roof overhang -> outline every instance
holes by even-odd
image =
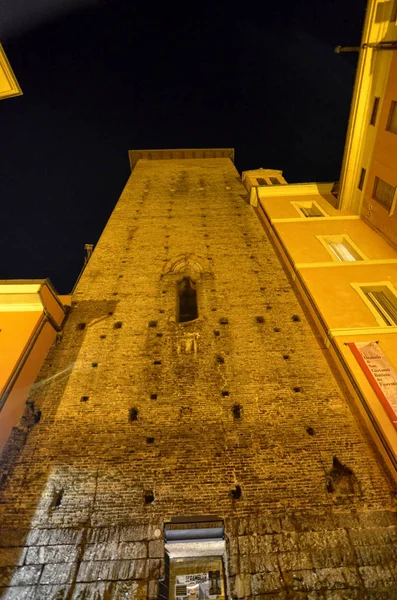
[[[51,314],[51,310],[48,305],[49,301],[52,306],[54,301],[62,310],[62,314],[67,311],[63,305],[49,280],[44,280],[0,280],[0,313],[5,313],[47,311]],[[49,300],[51,297],[53,301]]]
[[[8,60],[4,50],[0,43],[0,99],[4,99],[10,97],[21,95],[23,94],[22,90],[19,84]]]

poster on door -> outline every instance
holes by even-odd
[[[376,342],[362,342],[360,343],[349,343],[348,345],[356,358],[368,380],[393,424],[397,430],[397,373]]]
[[[194,600],[217,599],[221,600],[225,598],[222,592],[221,583],[220,570],[210,571],[204,573],[188,574],[176,576],[175,591],[175,600]]]

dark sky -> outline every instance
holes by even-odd
[[[50,278],[60,293],[69,293],[82,266],[85,243],[96,243],[129,175],[128,149],[186,147],[235,147],[238,171],[260,167],[282,169],[288,182],[338,180],[356,65],[357,55],[335,55],[335,45],[359,45],[365,11],[366,0],[306,0],[242,3],[237,12],[231,3],[186,3],[184,12],[169,2],[137,4],[131,0],[0,0],[0,38],[25,95],[0,103],[0,190],[3,220],[0,239],[0,279]]]

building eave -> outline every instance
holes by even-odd
[[[23,94],[22,90],[13,71],[5,53],[4,49],[0,43],[0,99],[5,99],[11,97],[18,96]]]

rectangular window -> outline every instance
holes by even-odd
[[[310,205],[312,206],[303,207],[299,207],[299,209],[303,215],[307,218],[317,217],[321,217],[325,216],[322,213],[315,204]]]
[[[259,186],[264,185],[268,185],[265,179],[260,177],[257,178],[257,183]]]
[[[300,200],[302,201],[290,201],[291,204],[298,213],[300,217],[310,218],[327,217],[327,214],[320,206],[317,201]]]
[[[364,186],[365,177],[366,173],[366,169],[362,168],[361,171],[359,180],[358,189],[362,191]]]
[[[194,281],[188,277],[184,277],[177,285],[178,298],[177,321],[179,323],[192,321],[198,318],[197,296],[196,285]]]
[[[333,258],[334,260],[342,262],[354,262],[363,260],[365,258],[355,246],[350,239],[349,236],[339,235],[333,236],[317,236],[319,240],[326,248]]]
[[[396,187],[386,182],[379,177],[375,177],[375,181],[373,193],[373,198],[375,199],[387,209],[390,211],[392,207],[395,195]]]
[[[278,178],[274,177],[270,177],[270,180],[272,184],[276,185],[280,185],[281,183]]]
[[[371,125],[375,125],[376,121],[379,104],[380,98],[375,96],[374,101],[371,116],[370,123]]]
[[[365,297],[375,310],[378,315],[380,316],[382,321],[388,326],[397,326],[397,298],[387,286],[362,286],[361,289]]]
[[[397,103],[396,101],[392,101],[389,115],[386,129],[390,132],[397,134]]]

